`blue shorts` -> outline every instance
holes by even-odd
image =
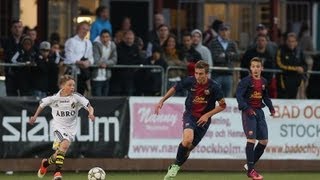
[[[197,125],[197,122],[199,118],[197,118],[187,113],[184,113],[183,116],[183,129],[193,129],[194,133],[194,138],[192,144],[194,147],[197,146],[202,139],[206,133],[208,129],[210,124],[211,124],[211,119],[209,119],[207,123],[202,127]]]
[[[247,139],[268,140],[268,128],[266,122],[264,113],[262,109],[256,109],[254,110],[256,114],[257,115],[250,115],[252,116],[246,115],[248,114],[243,111],[242,112],[242,119],[243,129],[247,137]]]

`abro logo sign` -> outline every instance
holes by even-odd
[[[29,119],[27,115],[27,110],[22,110],[21,116],[4,116],[2,120],[2,125],[10,134],[6,135],[2,135],[2,142],[26,142],[49,141],[53,141],[53,133],[51,128],[50,128],[52,120],[48,122],[45,117],[38,117],[36,123],[28,131],[27,126]],[[119,142],[120,131],[119,125],[119,121],[117,117],[101,117],[96,117],[95,122],[93,122],[88,119],[87,118],[88,126],[84,128],[88,128],[88,134],[81,134],[81,123],[77,123],[77,130],[76,139],[81,142],[86,141],[84,142],[90,141],[99,142],[99,133],[103,133],[104,135],[103,141],[106,142],[110,141],[110,136],[109,132],[110,126],[114,128],[114,133],[113,137],[115,142]],[[78,122],[82,119],[78,118]],[[19,126],[21,128],[15,128]]]

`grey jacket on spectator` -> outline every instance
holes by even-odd
[[[103,63],[107,64],[107,66],[117,64],[117,50],[116,46],[114,42],[110,41],[108,46],[110,46],[111,50],[110,55],[108,59],[103,58],[102,56],[103,50],[103,46],[105,46],[101,43],[100,39],[97,39],[93,44],[93,51],[94,65],[99,65]],[[94,70],[92,72],[92,79],[96,78],[97,77],[99,68],[94,68]],[[110,70],[106,70],[106,75],[108,80],[111,76],[111,70],[109,69]]]

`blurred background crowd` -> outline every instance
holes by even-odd
[[[268,81],[268,87],[271,98],[300,99],[312,99],[319,98],[319,88],[316,83],[319,79],[319,57],[317,53],[317,42],[315,38],[315,18],[312,13],[317,13],[317,3],[306,1],[302,4],[289,1],[284,4],[277,0],[265,1],[245,1],[241,3],[231,1],[219,3],[200,1],[191,2],[177,1],[168,2],[160,0],[151,1],[71,1],[50,0],[44,3],[36,0],[37,6],[37,23],[32,26],[27,23],[28,18],[23,19],[19,13],[2,11],[9,18],[1,22],[1,37],[0,45],[2,74],[4,78],[5,96],[33,96],[39,98],[56,93],[59,88],[59,76],[66,74],[73,74],[77,79],[77,91],[87,96],[160,96],[163,91],[189,75],[193,75],[193,68],[195,63],[200,60],[206,60],[212,68],[210,76],[219,83],[226,97],[234,97],[235,88],[240,79],[248,75],[249,62],[254,56],[262,59],[266,71],[262,74]],[[73,19],[64,23],[70,24],[68,28],[61,30],[66,25],[61,25],[60,15]],[[20,1],[2,1],[2,7],[15,5],[11,2],[24,3]],[[70,12],[63,12],[58,8],[64,5],[70,7]],[[177,92],[175,96],[184,96],[186,92]],[[287,17],[287,23],[282,22],[283,17]],[[40,8],[45,6],[49,13]],[[302,15],[295,15],[300,11]]]

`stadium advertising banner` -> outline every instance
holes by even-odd
[[[126,97],[117,97],[113,98],[97,98],[89,99],[92,105],[95,109],[95,122],[89,121],[87,111],[83,109],[79,110],[79,115],[77,127],[78,131],[75,142],[73,142],[68,151],[67,156],[72,158],[85,157],[93,158],[98,157],[124,157],[128,153],[129,125],[128,102]],[[50,107],[46,107],[37,119],[36,123],[32,126],[28,123],[29,117],[33,115],[40,101],[32,99],[0,97],[0,116],[1,120],[0,131],[0,158],[22,158],[47,157],[51,155],[53,151],[51,150],[53,138],[53,133],[50,127],[52,119]]]
[[[264,108],[269,130],[269,143],[263,156],[264,159],[319,159],[320,153],[320,127],[319,123],[320,117],[320,107],[318,101],[306,100],[275,100],[273,102],[275,106],[276,115],[271,118],[268,108]],[[129,101],[130,107],[130,118],[131,120],[129,154],[129,158],[175,158],[178,145],[182,137],[182,115],[184,108],[184,98],[173,97],[167,100],[161,110],[159,115],[154,115],[154,109],[160,98],[136,97],[131,97]],[[199,159],[245,159],[245,150],[246,138],[242,128],[241,115],[237,105],[236,99],[226,98],[227,108],[222,112],[213,117],[209,128],[206,135],[197,147],[191,153],[190,158]]]

